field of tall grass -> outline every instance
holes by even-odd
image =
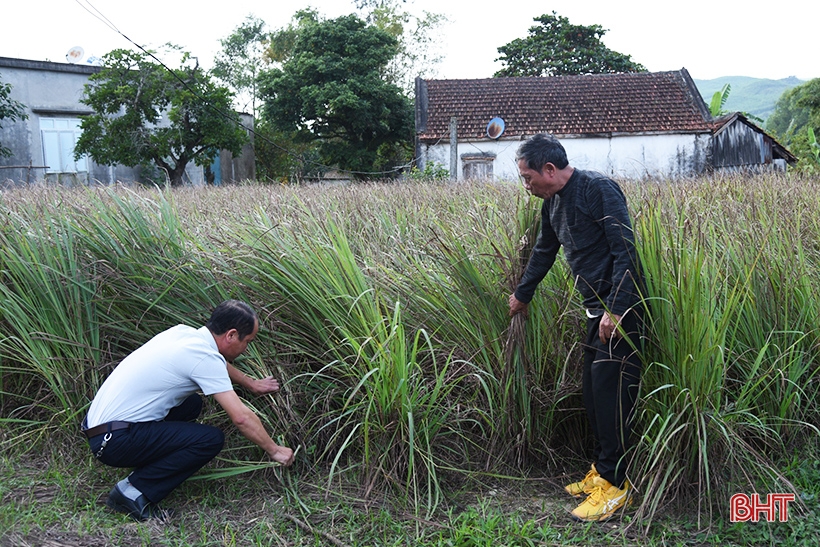
[[[15,454],[34,449],[55,431],[75,432],[98,386],[124,356],[159,331],[179,322],[199,327],[216,304],[227,297],[249,301],[261,316],[261,334],[237,365],[253,375],[273,374],[285,384],[279,395],[247,399],[281,441],[299,449],[295,469],[320,469],[327,486],[359,483],[362,496],[391,495],[422,518],[440,508],[449,484],[480,473],[546,474],[573,460],[583,474],[592,445],[580,399],[580,341],[586,319],[562,258],[537,290],[528,318],[508,318],[507,297],[520,277],[536,233],[540,203],[513,183],[443,183],[429,182],[297,187],[250,185],[170,190],[122,188],[27,188],[0,193],[0,443]],[[636,516],[646,523],[667,504],[693,499],[703,520],[727,510],[732,492],[795,492],[782,470],[787,461],[817,455],[820,288],[820,179],[761,175],[622,183],[633,214],[638,247],[647,275],[648,338],[629,477],[639,493]],[[204,473],[241,473],[265,466],[254,446],[234,447]]]

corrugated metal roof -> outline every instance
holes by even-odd
[[[503,138],[528,136],[542,131],[558,136],[645,133],[708,132],[715,129],[707,108],[686,69],[678,71],[642,73],[603,74],[571,76],[439,80],[425,80],[421,82],[427,92],[417,93],[417,109],[426,107],[426,117],[420,114],[423,126],[417,128],[421,142],[435,142],[448,136],[451,116],[458,117],[458,132],[460,140],[486,138],[487,123],[494,117],[502,117],[506,125]]]

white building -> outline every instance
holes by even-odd
[[[713,119],[687,70],[669,72],[608,74],[549,77],[497,78],[466,80],[416,80],[416,159],[421,169],[430,161],[457,170],[457,178],[487,178],[514,181],[518,176],[515,154],[522,140],[538,132],[551,133],[561,140],[573,167],[598,171],[613,177],[630,178],[691,176],[715,170],[750,168],[783,168],[797,159],[761,129],[739,114]]]
[[[0,57],[0,82],[12,85],[10,97],[24,105],[27,120],[0,120],[0,142],[12,152],[11,157],[0,157],[0,186],[28,184],[43,181],[65,184],[102,184],[144,182],[151,180],[163,181],[163,175],[152,166],[147,168],[97,164],[89,157],[74,158],[74,147],[81,133],[81,117],[92,113],[91,108],[80,102],[89,77],[100,71],[102,67],[85,64],[60,63]],[[216,183],[255,179],[255,160],[252,143],[246,144],[240,157],[235,158],[227,151],[222,151],[211,166]],[[189,161],[185,171],[185,182],[196,185],[204,184],[206,177],[204,169]],[[240,114],[244,126],[252,128],[252,115]]]

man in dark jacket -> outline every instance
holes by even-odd
[[[625,196],[614,181],[598,173],[579,170],[570,166],[563,146],[552,136],[538,133],[520,146],[517,157],[519,172],[526,189],[533,195],[544,199],[541,215],[541,231],[522,279],[515,292],[509,297],[510,315],[525,312],[537,286],[551,268],[561,247],[583,299],[587,317],[587,334],[583,346],[583,399],[595,440],[594,461],[584,480],[566,486],[566,491],[574,497],[587,497],[572,513],[575,519],[587,521],[601,521],[609,518],[629,502],[630,492],[624,456],[628,447],[634,408],[637,397],[641,366],[639,354],[642,325],[640,303],[641,273]]]

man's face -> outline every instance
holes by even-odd
[[[557,169],[553,164],[549,163],[545,164],[541,172],[529,168],[523,159],[518,161],[518,165],[519,173],[525,189],[534,196],[545,199],[549,199],[563,187],[563,183],[557,178]]]
[[[258,332],[259,325],[257,320],[256,321],[252,332],[240,340],[238,332],[234,329],[227,333],[225,346],[221,352],[228,362],[232,362],[234,360],[246,350],[250,342],[254,340]]]

